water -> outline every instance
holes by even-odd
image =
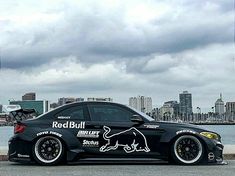
[[[234,144],[235,146],[235,125],[200,125],[202,128],[212,131],[216,132],[221,135],[222,139],[222,143],[225,144]]]
[[[221,135],[222,139],[222,143],[225,144],[234,144],[235,146],[235,125],[201,125],[201,127],[218,133]],[[13,127],[0,127],[0,147],[4,147],[8,146],[8,142],[9,138],[13,135]]]
[[[4,147],[8,146],[8,141],[13,134],[14,133],[13,130],[14,128],[11,126],[3,126],[5,127],[0,127],[0,147]]]

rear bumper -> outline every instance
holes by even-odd
[[[32,161],[32,146],[30,142],[26,141],[25,141],[21,139],[16,135],[17,136],[13,136],[8,142],[9,149],[8,152],[8,157],[9,161],[16,162],[27,162]]]

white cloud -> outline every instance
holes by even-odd
[[[158,55],[156,56],[152,59],[148,60],[146,64],[143,69],[144,71],[149,72],[153,72],[153,73],[157,72],[161,72],[166,71],[170,68],[176,65],[177,65],[177,58],[173,58],[171,55],[167,54],[163,55]]]
[[[27,91],[37,91],[43,98],[50,99],[54,101],[59,97],[64,96],[79,96],[83,97],[94,96],[112,96],[116,102],[127,103],[129,96],[134,96],[138,94],[145,94],[153,97],[155,104],[159,104],[170,99],[178,99],[178,93],[186,89],[193,93],[195,100],[194,104],[205,106],[209,104],[211,107],[213,102],[221,91],[225,94],[228,100],[230,100],[228,96],[234,96],[232,89],[235,85],[235,78],[233,77],[235,70],[231,56],[233,46],[213,45],[206,48],[185,51],[174,55],[159,55],[155,54],[152,59],[148,59],[137,68],[135,72],[128,72],[129,65],[125,62],[117,63],[119,62],[110,61],[100,64],[89,64],[91,65],[82,64],[76,57],[72,56],[64,58],[54,58],[52,62],[43,65],[27,71],[4,69],[1,73],[0,81],[6,83],[0,87],[5,93],[6,96],[17,97]],[[207,98],[203,100],[197,99],[202,95]],[[225,54],[224,48],[228,49]],[[164,70],[158,70],[163,68],[167,68]]]
[[[233,61],[234,57],[233,38],[233,3],[229,1],[207,1],[199,0],[190,3],[186,0],[174,1],[151,1],[144,2],[140,0],[120,1],[116,0],[94,1],[73,1],[55,0],[49,1],[45,0],[39,1],[6,1],[0,0],[0,37],[0,44],[3,68],[0,74],[1,85],[0,90],[0,102],[18,96],[28,91],[37,91],[40,95],[39,97],[55,100],[59,97],[68,95],[83,96],[110,96],[123,103],[127,103],[128,97],[140,94],[153,96],[155,104],[160,104],[170,99],[178,99],[178,94],[183,90],[190,90],[195,96],[195,104],[211,105],[219,92],[224,92],[226,99],[232,101],[235,97],[233,92],[235,67]]]

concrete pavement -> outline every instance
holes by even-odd
[[[42,176],[40,175],[47,176],[62,176],[66,175],[73,176],[79,175],[80,176],[110,176],[108,175],[117,176],[153,176],[160,176],[164,175],[171,176],[180,176],[184,175],[189,176],[213,176],[218,175],[229,176],[234,175],[235,167],[235,161],[227,161],[230,163],[227,165],[207,165],[187,166],[183,166],[164,164],[159,163],[151,164],[134,164],[136,165],[124,164],[119,165],[111,164],[107,165],[103,164],[83,164],[73,165],[51,166],[50,167],[44,166],[40,166],[29,164],[28,165],[24,164],[16,164],[5,161],[0,162],[0,176]]]

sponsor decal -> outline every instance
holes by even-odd
[[[45,135],[49,133],[49,131],[45,131],[37,133],[37,136]]]
[[[49,133],[55,135],[59,137],[63,137],[61,136],[63,135],[57,132],[50,131]]]
[[[99,138],[99,135],[100,131],[94,131],[80,130],[79,132],[78,130],[77,137],[86,138]]]
[[[59,116],[56,118],[61,119],[70,119],[72,117],[68,116]]]
[[[147,144],[147,141],[145,136],[138,130],[134,127],[131,127],[131,128],[124,131],[122,131],[118,133],[110,135],[108,135],[111,131],[111,129],[109,127],[105,126],[103,128],[105,132],[104,132],[103,136],[104,140],[106,140],[107,143],[100,148],[100,152],[107,152],[111,150],[115,150],[119,147],[123,147],[123,149],[126,153],[139,152],[150,152],[150,150]]]
[[[31,156],[28,155],[18,154],[16,155],[20,158],[29,158]]]
[[[83,140],[82,145],[85,147],[99,147],[99,141],[87,140]]]
[[[156,125],[150,124],[148,125],[144,125],[144,127],[154,129],[159,128],[159,125]]]
[[[79,122],[79,123],[72,121],[67,121],[62,123],[57,121],[53,121],[52,126],[52,128],[60,128],[58,129],[67,128],[72,128],[81,129],[85,129],[85,122]]]
[[[176,134],[187,133],[197,134],[195,133],[197,132],[190,130],[186,130],[188,129],[184,130],[181,130],[176,132]]]
[[[45,131],[37,133],[37,136],[45,135],[50,134],[55,135],[59,137],[63,137],[61,136],[63,135],[57,132],[51,131]]]
[[[208,155],[208,159],[210,160],[214,160],[215,156],[211,151]]]

